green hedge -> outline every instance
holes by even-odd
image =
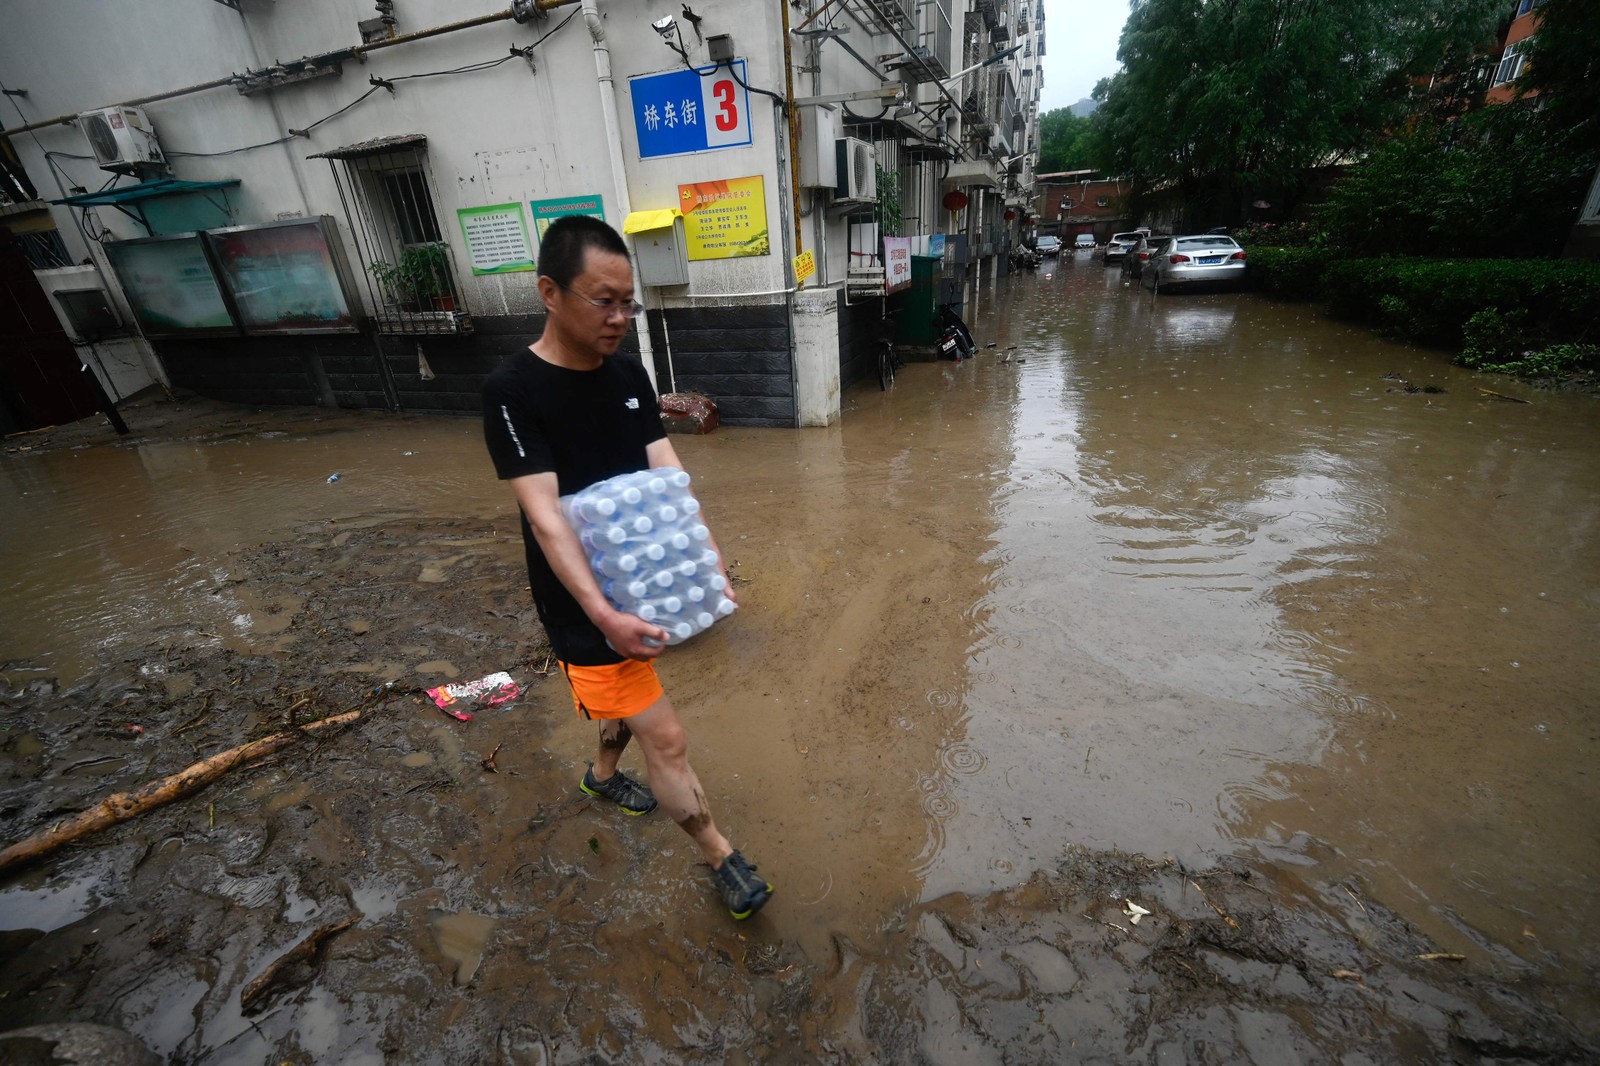
[[[1535,259],[1511,260],[1436,260],[1401,258],[1333,260],[1322,273],[1321,286],[1332,313],[1366,323],[1403,340],[1445,347],[1462,348],[1466,323],[1483,312],[1498,312],[1509,318],[1514,311],[1521,336],[1506,339],[1510,346],[1529,350],[1561,342],[1593,342],[1600,338],[1600,261]]]
[[[1328,250],[1299,247],[1245,245],[1248,266],[1247,275],[1251,287],[1276,296],[1291,299],[1315,299],[1322,295],[1322,274],[1331,260]]]

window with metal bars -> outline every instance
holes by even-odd
[[[314,156],[330,162],[347,220],[354,236],[373,317],[379,332],[397,334],[469,333],[472,324],[457,279],[459,275],[449,243],[444,239],[435,206],[436,198],[427,159],[425,136],[411,135],[361,143]]]
[[[66,267],[73,264],[58,231],[52,230],[21,233],[17,234],[23,249],[24,255],[32,268],[38,270]]]

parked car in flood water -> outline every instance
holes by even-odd
[[[1236,285],[1242,282],[1246,269],[1246,253],[1233,238],[1222,235],[1191,235],[1172,237],[1158,247],[1144,264],[1142,279],[1144,286],[1156,292],[1181,286],[1208,285]]]
[[[1157,248],[1171,238],[1171,234],[1143,234],[1140,238],[1126,253],[1122,259],[1122,270],[1133,279],[1141,279],[1144,265]]]
[[[1043,235],[1037,238],[1036,249],[1041,256],[1053,256],[1058,255],[1061,249],[1061,241],[1059,237],[1052,235]]]
[[[1094,249],[1096,246],[1096,241],[1093,233],[1080,233],[1075,237],[1074,244],[1074,250]]]
[[[1120,262],[1130,249],[1134,247],[1145,234],[1145,231],[1129,231],[1131,232],[1114,233],[1107,244],[1103,256],[1104,263],[1109,266],[1115,261]]]

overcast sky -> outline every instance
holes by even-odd
[[[1041,101],[1041,112],[1070,106],[1090,94],[1096,82],[1115,73],[1120,68],[1116,56],[1119,37],[1128,13],[1128,0],[1044,0],[1046,43],[1044,62],[1044,86]]]

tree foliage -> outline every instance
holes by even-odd
[[[1036,169],[1038,173],[1054,173],[1071,170],[1100,169],[1100,163],[1095,157],[1091,117],[1079,117],[1067,107],[1044,112],[1040,120],[1040,154]]]
[[[1570,134],[1554,127],[1541,110],[1527,102],[1481,109],[1451,120],[1425,119],[1390,137],[1338,181],[1317,213],[1330,245],[1357,255],[1398,254],[1482,257],[1558,255],[1595,164],[1595,154],[1575,151]]]
[[[1574,150],[1591,154],[1600,153],[1600,4],[1590,0],[1549,0],[1539,8],[1535,34],[1525,46],[1526,66],[1517,83],[1520,92],[1540,95],[1540,104],[1552,126],[1566,136]]]
[[[1253,201],[1293,202],[1299,198],[1309,168],[1348,159],[1402,119],[1428,85],[1490,39],[1505,4],[1498,0],[1215,0],[1135,0],[1118,49],[1124,70],[1095,90],[1103,105],[1095,115],[1109,156],[1102,164],[1133,177],[1143,186],[1171,183],[1181,190],[1194,222],[1241,221]]]

